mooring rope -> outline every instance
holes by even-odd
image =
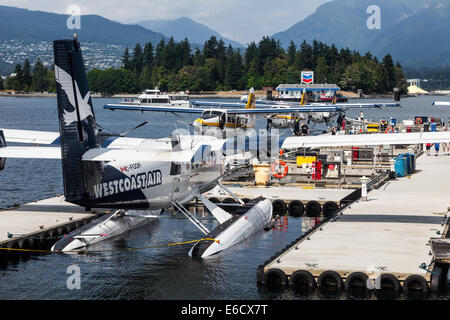
[[[199,239],[181,242],[149,246],[136,248],[111,249],[103,250],[86,250],[82,249],[78,250],[60,251],[43,250],[35,249],[27,249],[0,247],[0,250],[11,251],[27,252],[46,253],[91,253],[112,252],[129,251],[142,250],[163,247],[167,247],[187,244],[196,242],[205,241],[213,241],[219,243],[221,241],[211,238],[203,238]]]

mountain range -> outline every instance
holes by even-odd
[[[304,40],[310,42],[316,39],[329,44],[333,43],[340,48],[348,48],[364,53],[368,51],[381,58],[388,53],[405,65],[442,66],[450,66],[450,38],[448,34],[450,30],[450,5],[448,0],[376,0],[335,0],[322,5],[311,15],[282,32],[271,35],[275,39],[279,39],[284,47],[288,47],[291,40],[298,45]],[[373,13],[367,12],[370,5],[377,5],[380,9],[381,29],[368,29],[367,21]]]
[[[81,29],[75,29],[71,30],[67,28],[67,20],[69,16],[64,14],[58,14],[40,11],[35,11],[13,7],[5,6],[0,6],[0,40],[12,40],[20,39],[28,42],[49,41],[62,38],[71,38],[75,32],[84,42],[90,42],[131,46],[135,46],[137,42],[144,43],[150,41],[155,44],[165,37],[160,33],[154,32],[138,25],[134,25],[124,24],[107,19],[97,15],[83,15],[81,18]]]
[[[222,39],[226,45],[230,44],[235,48],[241,48],[244,46],[240,43],[223,37],[217,32],[211,29],[205,25],[194,21],[187,17],[181,17],[181,18],[170,20],[144,20],[137,23],[139,25],[150,30],[161,33],[168,37],[172,36],[175,41],[181,41],[188,38],[191,43],[198,44],[203,44],[213,36],[214,36],[218,39]]]
[[[311,42],[316,39],[329,44],[333,43],[339,48],[348,48],[364,53],[368,51],[380,58],[389,53],[404,66],[426,66],[433,67],[450,66],[450,0],[333,0],[322,5],[311,15],[286,30],[272,35],[273,39],[279,39],[286,49],[292,40],[298,47],[304,40]],[[0,67],[4,74],[12,69],[15,63],[22,63],[25,57],[35,58],[45,56],[44,62],[51,64],[51,41],[60,38],[70,38],[75,32],[85,45],[89,45],[91,56],[87,56],[88,66],[101,68],[120,65],[120,58],[126,45],[133,49],[137,42],[143,44],[150,41],[155,45],[161,40],[173,36],[176,42],[188,37],[193,48],[200,46],[213,35],[236,48],[243,48],[240,43],[223,37],[217,32],[202,24],[185,17],[172,20],[143,20],[135,24],[125,24],[110,20],[97,15],[82,15],[80,30],[71,30],[67,28],[68,15],[39,11],[35,11],[7,6],[0,6]],[[370,5],[376,5],[380,8],[381,18],[381,29],[368,29],[367,22],[373,14],[367,11]]]

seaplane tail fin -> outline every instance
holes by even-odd
[[[254,88],[252,87],[250,90],[247,103],[245,109],[254,109],[255,107],[256,100]]]
[[[55,74],[59,123],[64,192],[67,201],[84,206],[89,202],[89,194],[92,194],[94,185],[101,177],[102,168],[103,164],[98,162],[82,162],[82,155],[89,150],[100,146],[100,141],[92,105],[80,44],[77,38],[66,40],[57,40],[53,42],[54,52]]]
[[[307,100],[306,95],[306,90],[304,89],[302,93],[300,105],[306,105]]]

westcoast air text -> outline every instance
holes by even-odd
[[[139,189],[144,189],[156,186],[162,184],[162,174],[160,170],[147,171],[149,172],[140,173],[119,179],[104,182],[94,185],[94,192],[95,198],[99,198]]]

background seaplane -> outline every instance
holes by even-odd
[[[281,109],[278,114],[269,113],[265,116],[268,121],[267,128],[273,127],[279,129],[293,128],[296,119],[307,121],[308,125],[312,122],[314,126],[319,123],[326,123],[329,127],[331,119],[348,110],[357,108],[362,109],[389,107],[400,107],[400,103],[346,103],[336,104],[336,95],[330,103],[307,103],[307,99],[306,90],[303,90],[300,103],[277,101],[273,101],[255,100],[254,104],[256,108],[263,108],[270,107],[274,109]],[[209,102],[203,101],[193,101],[192,106],[209,106],[232,107],[242,107],[242,103]],[[294,109],[304,106],[312,109],[301,112]],[[248,97],[247,104],[251,100],[253,89],[252,88]],[[292,112],[288,113],[290,109]]]
[[[246,104],[238,103],[216,102],[204,102],[194,101],[190,104],[194,107],[184,108],[173,108],[129,105],[125,104],[108,104],[104,106],[105,109],[114,110],[118,110],[160,112],[168,112],[176,114],[201,114],[201,116],[192,123],[195,133],[205,135],[209,135],[219,137],[226,137],[239,136],[255,129],[256,116],[261,116],[267,118],[268,122],[267,130],[269,131],[272,127],[279,129],[293,128],[295,119],[312,121],[316,123],[321,123],[325,122],[329,125],[329,119],[351,108],[369,108],[392,107],[400,107],[398,103],[353,104],[343,104],[339,105],[335,104],[308,104],[303,103],[303,97],[301,104],[289,104],[280,102],[273,104],[256,105],[255,93],[252,87]]]
[[[5,166],[5,158],[61,159],[62,163],[63,182],[65,201],[87,208],[118,208],[111,218],[100,222],[88,230],[78,230],[68,236],[60,246],[55,245],[55,249],[63,251],[67,248],[71,250],[90,244],[92,237],[101,238],[102,234],[89,234],[97,227],[112,223],[118,225],[117,234],[140,224],[135,220],[131,227],[124,218],[148,219],[144,214],[129,214],[120,210],[140,209],[157,210],[173,206],[181,212],[209,239],[196,244],[190,252],[191,256],[204,257],[217,253],[247,238],[270,224],[273,207],[268,199],[258,199],[244,207],[240,215],[232,215],[205,199],[202,194],[218,185],[227,191],[219,182],[225,173],[226,158],[237,153],[249,152],[252,158],[262,154],[261,150],[268,151],[274,157],[279,154],[279,147],[287,150],[307,147],[394,144],[410,144],[442,142],[450,142],[450,132],[433,132],[371,135],[298,137],[281,138],[273,142],[273,135],[238,136],[231,139],[223,139],[202,135],[183,135],[176,131],[170,138],[148,139],[117,137],[112,141],[101,137],[94,115],[92,101],[89,93],[80,44],[77,39],[54,41],[55,71],[59,125],[59,133],[20,130],[0,129],[0,170]],[[219,226],[210,231],[182,206],[197,197],[219,222]],[[6,146],[11,142],[30,143],[36,146]],[[38,144],[52,145],[43,147]]]

